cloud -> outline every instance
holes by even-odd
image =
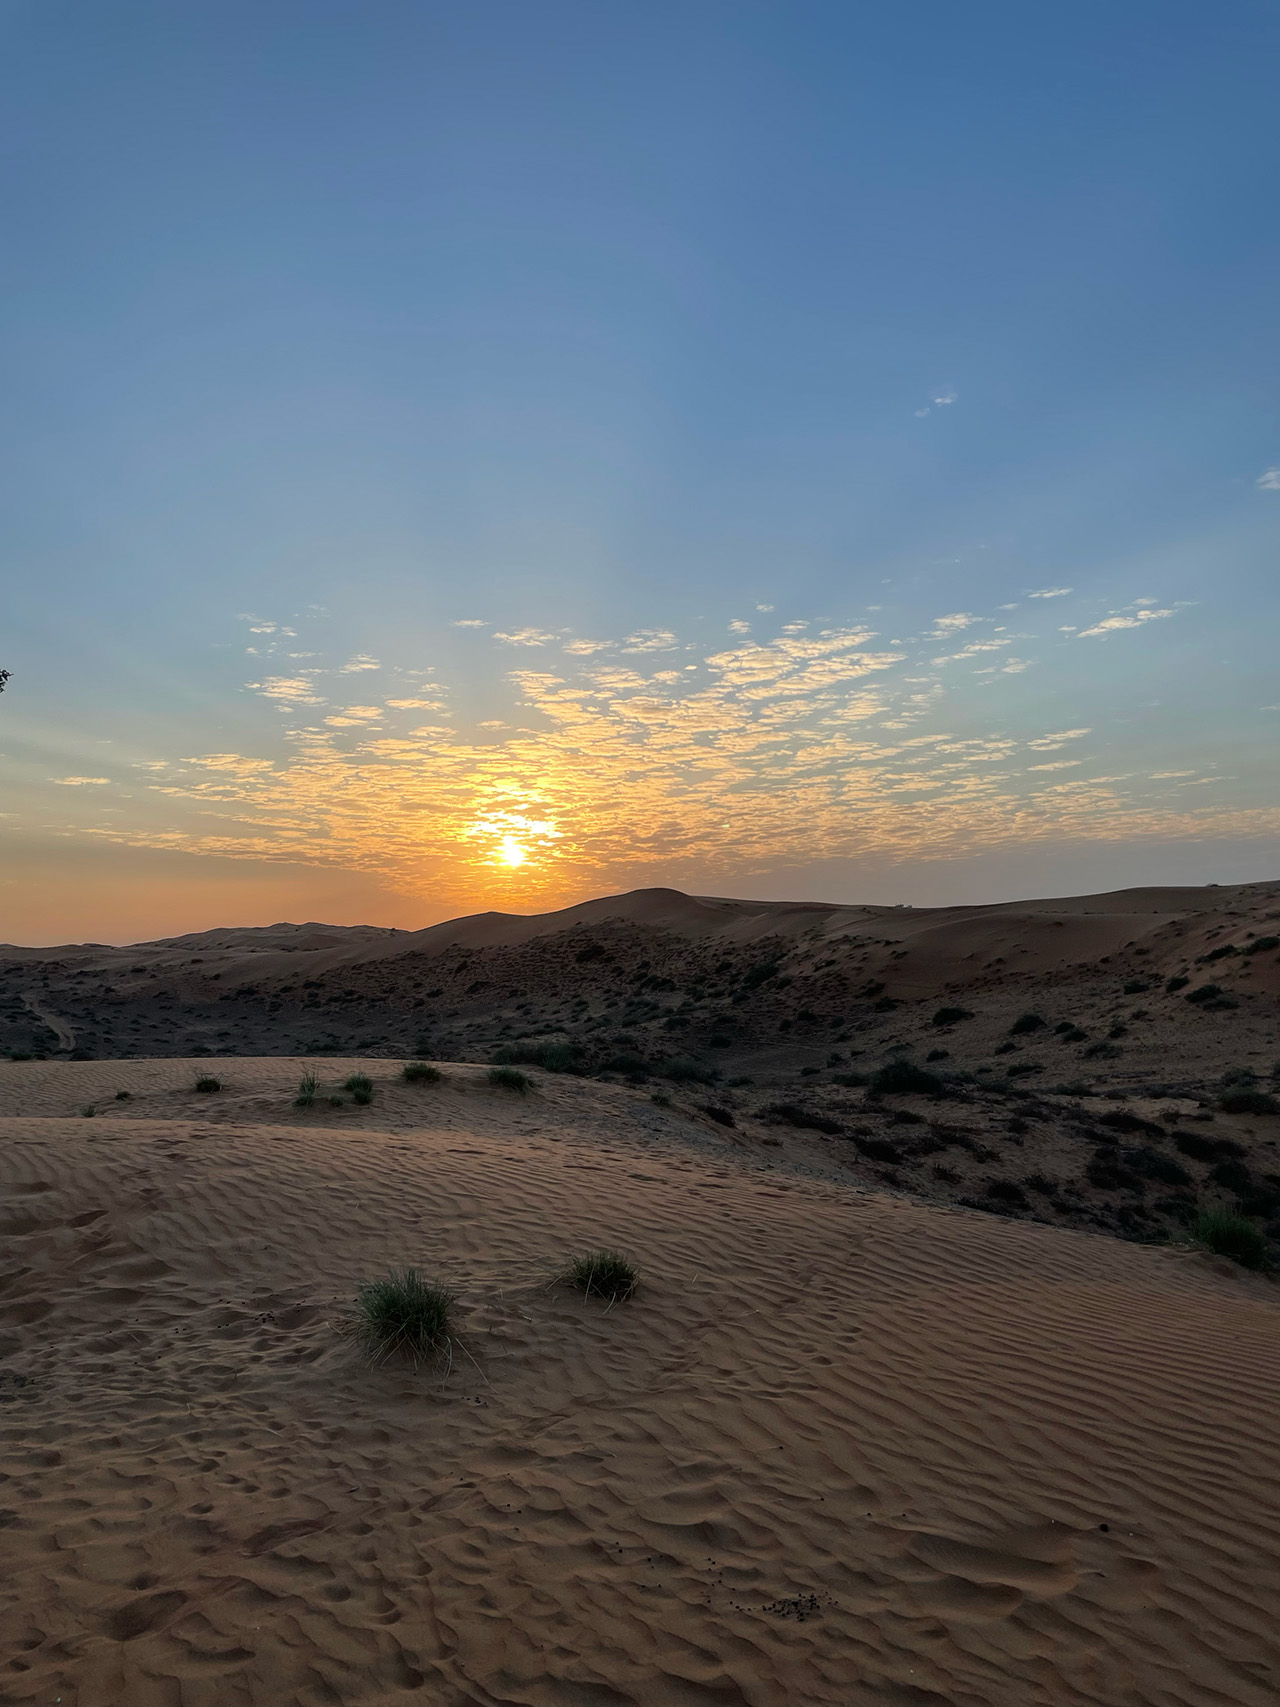
[[[48,780],[63,786],[84,786],[109,784],[112,779],[105,777],[70,776],[66,777],[51,778]]]
[[[494,638],[509,645],[533,647],[539,647],[552,642],[556,637],[549,632],[533,628],[525,628],[516,631],[508,632],[496,632]]]
[[[1269,490],[1280,491],[1280,466],[1266,469],[1258,478],[1256,484],[1261,490]]]
[[[1196,773],[1192,770],[1183,770],[1181,771],[1168,771],[1157,773],[1151,773],[1151,780],[1167,780],[1188,778]]]
[[[395,698],[386,700],[387,707],[394,709],[425,709],[435,711],[443,711],[445,707],[443,701],[420,698]]]
[[[381,664],[377,659],[365,654],[358,654],[343,666],[340,673],[355,673],[372,670],[381,669]]]
[[[1032,772],[1045,772],[1056,771],[1077,766],[1084,761],[1077,759],[1073,760],[1046,762],[1028,766],[1027,769]]]
[[[746,621],[739,619],[735,619],[728,624],[728,632],[734,635],[748,635],[751,631],[751,625]]]
[[[1131,614],[1113,613],[1093,626],[1079,631],[1077,638],[1105,636],[1113,632],[1141,627],[1147,622],[1171,617],[1175,613],[1172,608],[1159,609],[1141,608],[1132,610]]]
[[[761,613],[770,613],[774,611],[775,607],[771,604],[762,604],[756,604],[755,609]]]
[[[958,394],[952,389],[933,396],[931,400],[934,406],[943,407],[954,404],[958,399]]]
[[[303,705],[317,705],[323,703],[323,698],[315,693],[314,684],[308,677],[272,677],[263,682],[247,684],[250,688],[275,701]]]
[[[1074,591],[1069,587],[1044,588],[1030,592],[1025,596],[1036,599],[1052,599],[1067,596]]]
[[[628,636],[622,650],[629,654],[658,652],[674,649],[679,643],[675,634],[667,630],[647,629],[638,631]]]
[[[613,646],[615,642],[604,640],[576,639],[566,642],[563,649],[568,654],[575,656],[589,656]]]
[[[1049,751],[1058,749],[1067,741],[1081,738],[1093,732],[1089,726],[1049,733],[1041,737],[1028,741],[1027,745],[1032,751]]]
[[[458,628],[471,629],[477,629],[489,626],[485,620],[481,619],[460,619],[453,622],[451,626]]]
[[[933,619],[931,639],[942,639],[971,626],[977,619],[973,614],[961,612],[940,616]]]

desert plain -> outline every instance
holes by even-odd
[[[315,1707],[326,1704],[558,1707],[1272,1707],[1280,1697],[1280,1291],[1273,1277],[1198,1248],[1189,1231],[1205,1205],[1243,1213],[1276,1248],[1279,883],[946,910],[793,907],[642,892],[531,921],[491,914],[418,933],[285,925],[142,945],[0,950],[0,1152],[0,1503],[5,1564],[0,1702],[92,1707]],[[459,1349],[450,1367],[370,1364],[338,1329],[361,1283],[410,1263],[455,1291]],[[624,1249],[640,1271],[634,1296],[610,1306],[555,1282],[569,1256],[602,1244]],[[438,1067],[437,1081],[405,1082],[413,1055]],[[515,1065],[524,1088],[491,1082],[493,1061]],[[373,1082],[367,1104],[343,1089],[357,1072]],[[319,1094],[294,1106],[305,1072]]]

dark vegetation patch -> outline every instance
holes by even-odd
[[[637,1267],[624,1255],[614,1248],[600,1248],[574,1256],[558,1277],[561,1282],[577,1289],[587,1296],[606,1300],[610,1303],[622,1301],[631,1296],[638,1282]]]
[[[789,1103],[780,1102],[767,1105],[761,1112],[768,1119],[801,1129],[818,1131],[829,1136],[841,1135],[843,1129],[840,1122]]]
[[[1266,1239],[1261,1230],[1245,1216],[1230,1210],[1213,1208],[1202,1211],[1192,1224],[1192,1235],[1205,1249],[1228,1258],[1251,1270],[1260,1270],[1269,1266]]]
[[[897,1060],[883,1066],[872,1075],[868,1087],[872,1096],[916,1094],[937,1098],[948,1096],[948,1087],[938,1076],[905,1060]]]
[[[932,1024],[938,1027],[949,1026],[974,1017],[972,1012],[960,1006],[942,1006],[932,1016]]]
[[[1010,1036],[1024,1035],[1042,1029],[1047,1023],[1042,1016],[1034,1012],[1026,1012],[1017,1018],[1010,1028]]]

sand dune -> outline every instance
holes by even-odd
[[[443,1088],[383,1088],[357,1128],[290,1108],[298,1062],[237,1060],[222,1102],[192,1099],[193,1062],[26,1064],[40,1079],[26,1115],[0,1119],[6,1575],[0,1701],[90,1707],[316,1707],[320,1703],[653,1707],[870,1703],[873,1707],[1272,1706],[1280,1694],[1280,1462],[1276,1287],[1210,1259],[938,1208],[761,1167],[732,1142],[618,1087],[544,1078],[525,1100],[487,1089],[477,1069],[454,1068]],[[449,1379],[363,1365],[331,1322],[360,1279],[409,1260],[457,1285],[470,1353]],[[567,1251],[600,1238],[623,1244],[643,1270],[636,1299],[608,1311],[545,1284]],[[71,1098],[91,1095],[103,1113],[67,1118]]]

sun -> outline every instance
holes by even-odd
[[[502,840],[497,850],[497,856],[501,863],[512,868],[518,867],[524,864],[527,858],[527,851],[513,836],[507,835]]]

